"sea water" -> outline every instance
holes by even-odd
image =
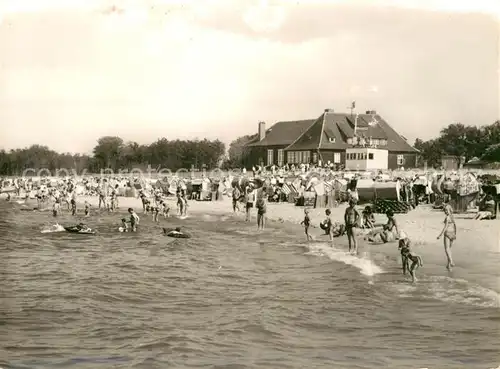
[[[56,232],[40,233],[46,226],[54,223],[50,213],[22,212],[18,204],[0,203],[0,249],[2,253],[0,288],[0,367],[6,368],[291,368],[395,368],[472,368],[485,369],[496,368],[500,362],[499,335],[498,253],[472,253],[457,242],[454,258],[457,266],[452,273],[446,272],[442,248],[420,246],[425,266],[418,270],[419,283],[413,284],[402,274],[396,245],[369,246],[361,243],[358,256],[347,254],[345,239],[336,239],[333,247],[326,237],[318,235],[315,242],[307,243],[302,230],[290,224],[270,223],[265,231],[257,233],[255,223],[247,224],[239,217],[193,214],[186,220],[170,218],[157,224],[143,217],[138,234],[117,232],[121,214],[105,214],[84,220],[99,233],[93,236]],[[162,235],[162,227],[182,227],[192,235],[192,239],[172,239]],[[70,225],[81,221],[64,214],[59,224]]]

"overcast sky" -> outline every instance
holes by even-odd
[[[326,108],[346,112],[352,100],[356,100],[359,111],[376,110],[397,130],[412,142],[417,136],[426,139],[438,134],[440,129],[453,122],[482,125],[499,119],[499,18],[492,15],[497,1],[464,1],[468,7],[458,1],[403,0],[367,1],[278,1],[216,0],[116,2],[116,10],[111,9],[112,1],[90,0],[0,0],[0,148],[11,149],[36,143],[47,145],[58,151],[90,152],[99,136],[116,134],[127,140],[149,143],[159,138],[218,138],[227,143],[238,136],[256,132],[259,119],[269,126],[276,121],[315,118]]]

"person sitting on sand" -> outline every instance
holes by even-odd
[[[488,220],[495,219],[496,217],[496,203],[492,195],[489,194],[485,196],[484,200],[480,202],[479,206],[479,210],[475,218],[473,219],[478,220]]]
[[[453,244],[456,239],[457,235],[457,230],[455,221],[453,215],[453,211],[450,205],[445,205],[444,208],[445,217],[443,229],[437,237],[438,240],[444,235],[443,241],[445,252],[447,259],[447,264],[446,268],[450,271],[454,265],[452,257],[452,251],[451,251]]]
[[[359,213],[355,208],[356,202],[353,198],[349,200],[349,205],[346,209],[344,214],[345,228],[347,234],[348,240],[349,252],[353,251],[355,254],[357,251],[357,238],[356,240],[357,232],[356,230],[359,225],[361,217]]]
[[[412,278],[413,283],[417,281],[416,274],[416,268],[423,266],[422,258],[411,250],[411,243],[410,239],[406,237],[399,240],[399,244],[398,249],[400,250],[402,262],[403,274],[406,274],[407,270],[409,272]]]
[[[368,229],[373,229],[375,225],[375,217],[370,206],[366,206],[363,211],[362,213],[363,219],[363,223],[362,227]]]
[[[305,233],[307,241],[312,240],[312,236],[309,233],[309,229],[311,225],[311,223],[309,215],[309,211],[308,209],[304,209],[304,219],[300,224],[304,226]]]
[[[7,196],[6,201],[10,202],[11,200],[11,194],[9,193],[7,193]]]
[[[399,238],[399,231],[397,223],[392,210],[388,210],[386,213],[387,218],[388,218],[387,222],[380,231],[377,231],[368,236],[368,240],[371,242],[381,242],[383,243],[392,242]]]

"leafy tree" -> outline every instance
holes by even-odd
[[[247,135],[240,137],[236,139],[230,143],[228,151],[228,155],[224,164],[225,167],[230,167],[234,168],[243,166],[247,159],[250,152],[246,146],[246,145],[257,137],[256,133],[253,135]]]
[[[98,139],[98,144],[93,148],[93,153],[98,163],[101,168],[110,168],[114,170],[118,170],[120,159],[124,145],[123,141],[120,137],[112,136],[105,136]]]

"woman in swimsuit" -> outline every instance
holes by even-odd
[[[456,224],[453,216],[453,212],[451,206],[445,204],[444,209],[445,217],[443,229],[436,239],[440,239],[444,235],[443,241],[445,252],[447,259],[447,269],[451,271],[451,267],[455,266],[453,262],[451,249],[453,244],[456,239]]]

